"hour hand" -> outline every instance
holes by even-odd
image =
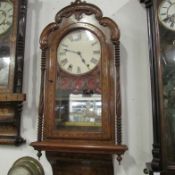
[[[163,20],[164,22],[168,22],[172,19],[170,18],[172,17],[168,16],[164,19]]]
[[[73,50],[65,49],[64,48],[65,52],[69,52],[73,53],[78,54],[78,52]]]

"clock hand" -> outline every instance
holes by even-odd
[[[175,22],[175,13],[173,14],[172,14],[170,18],[171,22]]]
[[[164,19],[162,20],[165,22],[174,22],[175,20],[175,14],[171,14],[173,15],[169,15]]]
[[[82,56],[81,52],[67,49],[63,49],[67,52],[69,52],[74,53],[80,56],[81,60],[86,66],[89,70],[89,64],[86,64],[86,62],[84,58]]]
[[[86,62],[84,58],[82,56],[81,52],[77,52],[77,53],[80,57],[82,62],[85,64],[88,69],[89,69],[89,64],[86,64]]]
[[[71,50],[67,49],[63,49],[67,52],[69,52],[77,54],[79,53],[76,51]]]
[[[0,10],[0,18],[1,20],[0,25],[3,24],[4,24],[6,16],[6,13],[5,12]]]
[[[164,19],[163,20],[164,22],[168,22],[172,19],[170,18],[172,17],[168,16]]]

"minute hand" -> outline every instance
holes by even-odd
[[[79,57],[80,55],[81,60],[86,66],[89,70],[89,65],[87,64],[86,63],[85,59],[83,58],[81,52],[78,52]]]

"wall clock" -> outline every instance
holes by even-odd
[[[41,35],[40,41],[42,52],[42,68],[40,105],[39,118],[38,141],[31,144],[39,153],[39,157],[42,150],[46,151],[47,157],[51,164],[55,175],[60,174],[70,174],[79,175],[77,174],[108,175],[113,174],[112,155],[117,154],[119,163],[121,160],[121,156],[127,149],[126,145],[122,145],[121,132],[121,113],[120,90],[120,70],[119,42],[120,34],[119,29],[116,23],[109,18],[103,17],[100,9],[94,5],[77,0],[64,8],[56,14],[55,21],[47,26],[43,31]]]
[[[175,70],[174,72],[175,64],[175,0],[150,0],[148,1],[141,1],[146,4],[148,15],[148,26],[149,36],[150,54],[151,76],[152,91],[153,117],[154,138],[153,149],[153,158],[152,162],[148,164],[148,173],[153,174],[153,172],[159,172],[163,175],[173,175],[175,172],[175,148],[174,150],[175,139],[174,135],[175,121],[174,119],[175,113],[174,97],[175,97],[174,91],[175,79]]]
[[[18,145],[24,142],[24,139],[20,135],[20,118],[22,107],[22,103],[25,99],[25,95],[22,92],[23,67],[24,47],[25,32],[26,4],[26,0],[0,0],[0,143],[5,144],[14,144]]]

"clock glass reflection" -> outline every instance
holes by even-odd
[[[59,89],[57,90],[56,109],[56,115],[57,117],[56,122],[57,128],[61,129],[76,130],[81,130],[85,131],[88,130],[95,131],[100,129],[101,125],[101,116],[102,110],[101,112],[102,107],[102,103],[101,94],[97,93],[98,92],[95,93],[91,90],[82,90],[81,92],[75,93],[68,90],[63,90]]]
[[[164,110],[163,117],[164,125],[166,128],[166,145],[167,157],[169,162],[174,162],[175,160],[175,155],[171,153],[175,151],[175,146],[174,148],[175,142],[175,33],[172,31],[166,28],[162,25],[160,23],[160,39],[161,57],[162,61],[161,59],[162,66],[161,67],[162,71],[162,75],[163,95],[163,106]]]
[[[58,129],[65,130],[91,131],[98,131],[101,129],[102,123],[101,114],[102,116],[102,100],[101,91],[100,74],[100,70],[99,69],[95,75],[90,73],[85,76],[81,77],[83,76],[78,77],[65,74],[60,72],[61,70],[57,71],[59,75],[57,79],[56,100],[56,105],[55,109],[56,115],[56,126]]]
[[[9,73],[10,67],[9,69],[10,65],[10,59],[9,54],[10,50],[9,52],[9,47],[1,47],[0,50],[1,54],[0,61],[0,86],[4,86],[3,87],[8,85]]]

